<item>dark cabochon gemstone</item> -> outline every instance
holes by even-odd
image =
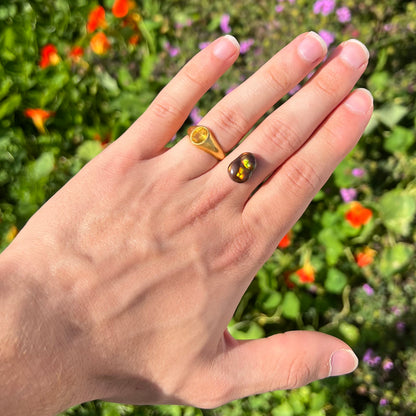
[[[246,182],[251,176],[256,167],[256,160],[254,155],[249,152],[245,152],[240,155],[233,161],[232,161],[228,167],[228,171],[230,176],[233,181],[240,183]]]

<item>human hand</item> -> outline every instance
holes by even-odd
[[[238,57],[238,47],[230,37],[220,38],[196,55],[167,86],[127,132],[95,158],[37,212],[0,257],[0,277],[8,295],[2,305],[11,311],[3,321],[3,340],[9,344],[9,365],[0,365],[0,380],[15,370],[5,390],[4,403],[18,415],[27,403],[33,415],[53,413],[80,402],[99,399],[137,404],[178,403],[211,408],[237,398],[276,389],[296,388],[313,380],[354,371],[358,361],[348,346],[334,337],[311,331],[290,332],[255,341],[236,341],[227,331],[227,326],[241,298],[256,273],[301,214],[344,156],[355,146],[373,111],[371,96],[364,89],[349,93],[367,66],[368,51],[356,40],[341,44],[314,77],[303,88],[264,120],[242,143],[220,162],[192,145],[186,137],[168,151],[165,146],[187,118],[198,100]],[[321,39],[310,33],[299,36],[211,110],[200,123],[212,129],[224,150],[230,152],[262,115],[322,61],[327,51]],[[246,150],[256,155],[258,166],[250,180],[239,185],[228,178],[227,165]],[[25,401],[16,401],[16,386],[27,393]],[[33,373],[38,375],[33,387]],[[267,181],[252,194],[267,177]]]

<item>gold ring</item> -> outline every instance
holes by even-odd
[[[225,155],[215,136],[209,128],[202,126],[190,126],[187,131],[190,140],[192,144],[198,147],[202,150],[212,155],[218,160],[224,159]]]

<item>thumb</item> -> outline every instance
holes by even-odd
[[[226,394],[232,396],[225,398],[225,401],[274,390],[296,388],[318,379],[346,374],[355,370],[358,364],[358,359],[348,345],[336,338],[322,333],[310,331],[293,331],[272,336],[268,338],[250,341],[238,341],[234,339],[227,333],[228,350],[218,358],[217,364],[220,368],[220,374],[225,375]]]

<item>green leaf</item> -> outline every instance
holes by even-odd
[[[328,270],[328,272],[327,277],[324,284],[327,291],[336,294],[340,294],[343,290],[346,285],[348,280],[346,275],[337,269],[333,268],[332,268]]]
[[[389,103],[374,111],[374,117],[381,122],[387,126],[392,129],[408,112],[407,107],[393,103]]]
[[[321,390],[323,391],[312,393],[311,397],[310,406],[311,410],[321,410],[327,403],[328,397],[327,399],[327,394],[325,390]]]
[[[282,315],[287,318],[290,319],[297,319],[300,313],[300,301],[296,294],[292,292],[287,292],[284,297],[282,304]]]
[[[28,167],[27,175],[32,182],[37,182],[44,178],[47,178],[53,170],[55,165],[55,159],[53,154],[49,152],[45,152],[35,161],[31,163]]]
[[[397,189],[385,193],[380,199],[380,212],[382,220],[386,228],[398,235],[408,236],[411,231],[411,225],[416,213],[416,199],[404,191]]]
[[[101,144],[98,141],[88,140],[84,142],[77,148],[76,154],[82,161],[87,162],[89,161],[99,154],[102,150]]]
[[[282,299],[282,294],[279,292],[270,290],[265,296],[263,302],[262,301],[262,306],[265,311],[274,312],[280,303]]]
[[[391,152],[389,153],[394,153],[398,152],[402,153],[406,153],[409,148],[411,147],[415,140],[414,134],[412,130],[405,128],[401,126],[395,126],[389,135],[386,139],[383,146],[385,150]]]
[[[106,90],[112,95],[117,96],[120,92],[120,90],[117,82],[111,75],[106,72],[100,72],[97,76],[100,83],[102,87]]]
[[[360,336],[360,332],[358,328],[355,326],[346,322],[341,322],[339,325],[339,330],[342,336],[348,344],[356,344],[358,341]]]
[[[395,273],[399,272],[402,269],[409,264],[410,261],[414,254],[414,247],[408,244],[402,243],[397,243],[395,246],[385,249],[382,253],[379,265],[379,269],[381,274],[385,277],[389,277]]]
[[[331,227],[327,226],[323,230],[319,232],[318,237],[319,242],[325,246],[325,250],[326,260],[329,265],[335,265],[340,257],[344,251],[344,246],[338,238],[336,233],[334,231],[334,226]],[[337,215],[333,218],[339,218]]]
[[[0,103],[0,119],[1,119],[15,111],[19,106],[21,102],[21,95],[19,94],[12,94]]]
[[[293,416],[294,414],[294,412],[292,408],[289,403],[285,403],[273,408],[271,415],[273,416]]]
[[[263,328],[255,322],[247,322],[242,327],[240,323],[230,326],[228,328],[232,336],[237,339],[243,340],[258,339],[264,337],[265,334]]]
[[[12,79],[10,77],[6,77],[2,76],[0,80],[0,99],[3,99],[9,91],[13,83]]]

